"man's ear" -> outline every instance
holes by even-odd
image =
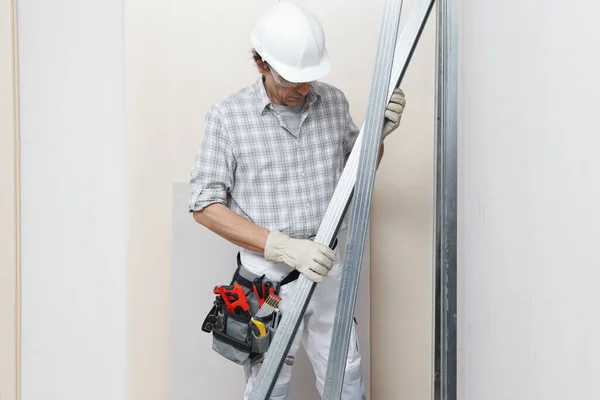
[[[256,62],[257,68],[262,75],[265,75],[269,73],[270,69],[269,70],[269,66],[267,63],[260,60],[257,60]]]

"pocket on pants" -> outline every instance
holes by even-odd
[[[354,319],[353,326],[350,337],[349,345],[348,358],[347,362],[348,364],[348,369],[360,362],[360,348],[358,334],[357,332],[358,326],[356,319]]]

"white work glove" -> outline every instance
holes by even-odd
[[[383,127],[382,136],[382,141],[391,133],[399,127],[400,122],[405,105],[405,96],[403,92],[400,88],[396,88],[393,93],[385,112],[385,116],[386,120]]]
[[[312,281],[319,283],[323,281],[323,277],[327,275],[333,266],[336,260],[336,255],[330,248],[322,244],[310,240],[302,239],[294,239],[277,231],[271,231],[268,237],[265,245],[264,256],[266,260],[280,263],[284,263],[300,272]]]

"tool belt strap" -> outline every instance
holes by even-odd
[[[254,279],[261,278],[266,281],[270,281],[275,289],[276,292],[279,292],[280,287],[292,282],[299,278],[299,272],[296,270],[294,270],[289,274],[280,282],[270,280],[263,276],[259,276],[251,272],[246,268],[245,268],[241,262],[241,256],[238,251],[237,258],[237,268],[235,272],[232,280],[232,284],[236,282],[250,290],[253,286]]]

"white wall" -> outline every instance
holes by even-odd
[[[49,3],[38,0],[20,0],[23,203],[23,399],[168,399],[171,260],[172,184],[186,181],[202,134],[202,122],[209,106],[226,93],[251,83],[257,75],[248,54],[250,26],[270,0],[217,2],[150,0],[65,0]],[[374,399],[397,395],[400,381],[402,395],[429,393],[431,285],[427,278],[431,270],[431,199],[432,147],[426,141],[433,136],[433,23],[429,24],[404,85],[409,104],[400,131],[387,140],[386,156],[379,171],[373,213],[374,301],[372,325],[382,337],[373,341]],[[327,80],[343,89],[351,102],[351,111],[358,125],[364,119],[379,29],[381,1],[302,1],[323,20],[334,68]],[[391,298],[380,289],[391,282],[399,295]],[[386,329],[389,314],[398,315],[397,329]],[[405,2],[405,19],[411,2]]]
[[[600,236],[599,187],[600,105],[600,38],[597,21],[600,5],[596,2],[533,1],[511,0],[500,3],[490,0],[462,1],[460,18],[459,219],[458,279],[459,399],[464,400],[600,399],[600,320],[598,316],[598,283],[600,279],[600,263],[597,252]]]
[[[16,377],[16,310],[15,297],[16,283],[16,251],[17,237],[15,224],[16,220],[16,210],[15,151],[15,116],[13,55],[12,14],[11,2],[0,2],[0,180],[0,354],[0,399],[13,399],[16,391],[15,381]]]
[[[39,0],[20,0],[18,4],[20,53],[22,204],[22,400],[122,400],[126,393],[126,292],[126,241],[124,131],[124,120],[122,0],[64,0],[56,3]]]

